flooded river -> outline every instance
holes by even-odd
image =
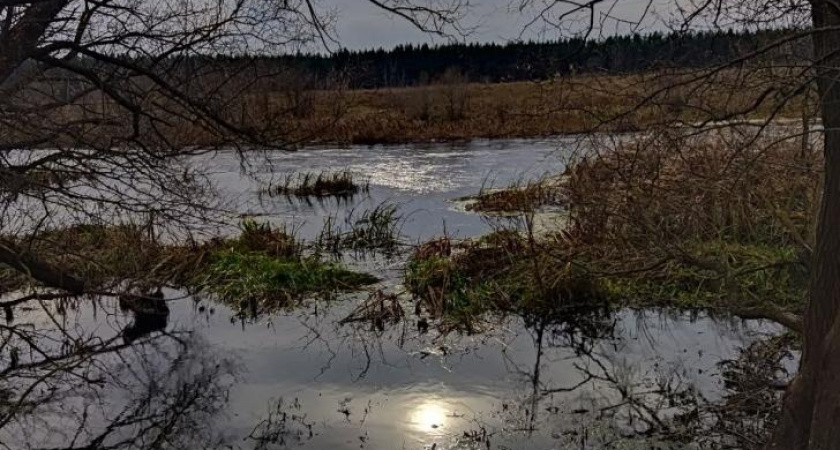
[[[415,316],[377,330],[366,324],[339,324],[367,294],[359,293],[309,303],[298,309],[245,321],[224,305],[167,289],[171,312],[166,323],[141,323],[109,300],[60,305],[62,314],[49,315],[56,307],[33,309],[14,319],[57,331],[44,333],[57,346],[99,345],[82,359],[68,360],[67,364],[85,364],[84,376],[37,385],[38,393],[49,400],[18,421],[0,428],[0,448],[72,448],[92,440],[105,448],[157,448],[462,449],[556,449],[651,448],[651,441],[617,442],[722,395],[721,361],[736,356],[739,349],[754,340],[781,331],[775,324],[661,310],[594,312],[567,318],[507,317],[480,334],[442,334],[419,327]],[[326,217],[343,217],[388,201],[399,205],[405,217],[402,234],[413,243],[443,233],[467,238],[489,230],[488,219],[466,212],[453,199],[476,193],[483,185],[505,186],[517,180],[532,179],[562,170],[562,157],[575,142],[513,140],[470,144],[320,149],[270,156],[275,171],[346,169],[370,180],[370,193],[344,202],[309,203],[282,197],[260,197],[257,190],[278,175],[257,167],[257,177],[245,177],[234,155],[221,155],[207,162],[225,198],[242,214],[292,226],[306,239],[316,236]],[[401,259],[375,258],[354,262],[384,278],[381,289],[400,292]]]

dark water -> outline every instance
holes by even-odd
[[[367,294],[346,295],[331,301],[313,301],[301,308],[244,322],[225,306],[170,290],[165,292],[171,310],[167,320],[147,320],[120,310],[115,299],[82,300],[17,311],[13,324],[42,330],[43,347],[67,354],[48,366],[62,368],[56,373],[31,364],[40,360],[40,354],[19,355],[18,365],[27,368],[12,379],[0,377],[0,417],[4,417],[4,392],[30,389],[37,401],[0,427],[0,448],[82,448],[93,441],[102,448],[182,448],[441,449],[651,448],[653,441],[630,438],[692,406],[690,399],[716,400],[722,393],[719,361],[734,357],[743,345],[781,329],[772,324],[658,310],[597,312],[552,319],[509,317],[475,335],[422,333],[413,316],[375,331],[367,324],[339,324]],[[486,179],[500,185],[561,170],[562,142],[510,141],[456,146],[386,147],[310,151],[276,156],[282,170],[347,168],[371,179],[371,194],[343,205],[290,203],[281,198],[257,199],[258,181],[243,178],[234,159],[216,158],[216,177],[226,195],[235,199],[240,210],[280,223],[294,222],[305,236],[319,231],[323,217],[389,201],[398,202],[409,215],[402,232],[414,241],[446,231],[463,236],[483,233],[489,225],[483,218],[459,210],[449,199],[475,193]],[[400,260],[375,260],[362,263],[386,279],[381,288],[399,292]]]

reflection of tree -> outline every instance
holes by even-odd
[[[575,430],[567,434],[582,442],[595,440],[593,429],[607,427],[601,432],[613,440],[617,433],[650,437],[665,437],[672,439],[687,435],[686,428],[695,425],[702,398],[693,385],[682,378],[677,370],[656,363],[644,370],[621,356],[622,337],[616,335],[617,316],[607,311],[581,314],[565,314],[562,320],[547,317],[537,318],[525,318],[526,329],[533,341],[534,349],[532,364],[523,364],[515,361],[516,355],[505,354],[509,369],[526,381],[526,390],[515,408],[505,405],[502,415],[508,428],[529,433],[538,432],[545,434],[552,426],[574,424],[576,415],[582,415],[585,433],[578,434]],[[572,366],[579,376],[559,386],[546,378],[547,371],[556,361],[574,360]],[[566,421],[554,424],[552,416],[560,413],[571,414]],[[636,317],[637,325],[645,328],[648,317],[642,315]]]
[[[527,316],[523,318],[525,329],[530,335],[534,343],[535,355],[533,365],[529,367],[518,364],[508,352],[504,352],[504,356],[512,371],[527,380],[530,392],[519,409],[525,416],[524,420],[515,420],[525,430],[531,432],[536,431],[542,400],[547,396],[562,392],[572,392],[592,380],[587,376],[573,387],[555,388],[546,386],[542,376],[546,362],[544,358],[547,349],[571,349],[576,356],[590,354],[597,342],[610,337],[614,330],[615,323],[611,311],[592,309],[580,311],[569,309],[560,314]]]
[[[307,421],[305,414],[301,412],[301,405],[296,397],[293,402],[287,406],[281,398],[263,420],[258,423],[246,438],[254,443],[254,450],[261,450],[275,446],[285,446],[289,443],[302,441],[313,438],[313,424]]]
[[[190,333],[162,331],[159,322],[152,329],[140,330],[144,317],[136,317],[127,326],[106,301],[98,302],[99,314],[115,319],[120,329],[101,332],[101,319],[96,321],[100,326],[85,327],[81,318],[72,311],[79,305],[65,300],[60,308],[46,304],[21,316],[18,322],[0,325],[0,448],[91,449],[208,448],[220,444],[220,437],[211,432],[213,420],[225,403],[233,369],[232,365],[212,354],[204,343]],[[134,329],[131,340],[125,336],[128,329]]]

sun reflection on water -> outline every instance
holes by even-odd
[[[433,434],[439,431],[445,426],[449,415],[447,410],[441,403],[433,401],[428,401],[417,406],[411,413],[411,423],[417,430],[429,434]]]

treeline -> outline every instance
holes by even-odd
[[[406,44],[387,50],[381,49],[357,51],[342,50],[331,55],[308,55],[304,54],[270,57],[257,57],[257,64],[269,72],[283,68],[292,69],[300,76],[318,80],[342,79],[350,88],[368,88],[414,86],[437,81],[454,72],[466,82],[502,82],[543,80],[571,74],[602,72],[613,73],[631,73],[660,68],[695,68],[712,66],[758,51],[788,35],[792,30],[766,30],[754,32],[723,31],[673,34],[654,33],[611,37],[601,40],[569,39],[550,42],[516,42],[505,44],[453,44],[436,46]],[[808,47],[802,42],[793,41],[764,54],[764,58],[789,58],[806,54]],[[235,65],[255,58],[220,56],[213,58],[217,64],[224,60]]]

